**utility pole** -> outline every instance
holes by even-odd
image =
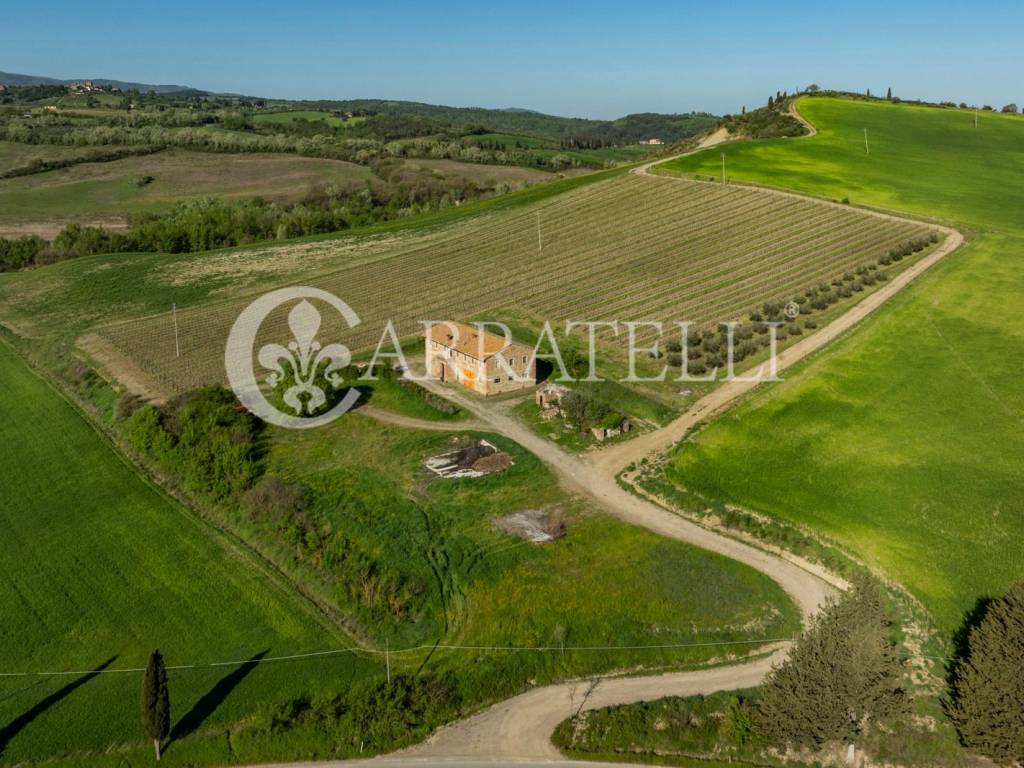
[[[178,326],[176,315],[176,303],[172,303],[172,313],[174,329],[175,345],[175,357],[180,359],[180,348]]]
[[[391,680],[390,655],[389,652],[389,641],[390,640],[386,639],[386,665],[387,683],[390,688]]]
[[[721,152],[722,174],[722,183],[725,184],[726,182],[726,156],[724,151]]]
[[[862,130],[864,131],[864,136],[865,150],[866,154],[870,154],[868,140],[868,130],[866,127]]]
[[[974,112],[974,126],[977,130],[978,126],[978,113],[976,109]]]

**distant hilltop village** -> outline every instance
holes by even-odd
[[[83,81],[71,83],[66,86],[69,93],[86,93],[113,92],[120,92],[120,88],[114,86],[104,87],[97,85],[91,80],[83,80]]]

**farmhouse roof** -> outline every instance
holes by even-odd
[[[477,327],[462,323],[452,321],[447,323],[443,322],[433,325],[430,329],[430,336],[433,341],[442,345],[479,360],[486,360],[512,346],[522,347],[514,342],[508,344],[503,337],[487,331],[481,332]]]

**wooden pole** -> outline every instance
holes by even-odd
[[[870,154],[868,140],[868,129],[864,127],[864,136],[865,150],[866,154]]]
[[[180,349],[178,325],[176,315],[176,304],[172,302],[172,314],[174,327],[175,347],[175,357],[180,359]]]
[[[726,156],[724,151],[721,152],[722,174],[722,183],[725,184],[726,182]]]
[[[390,688],[391,680],[390,655],[389,652],[389,640],[386,640],[386,663],[387,683]]]

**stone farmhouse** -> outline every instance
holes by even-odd
[[[463,323],[451,322],[434,325],[425,338],[427,371],[434,377],[444,382],[457,382],[483,395],[490,395],[521,390],[534,386],[536,382],[536,364],[532,347],[516,342],[507,343],[503,337],[486,331],[482,333],[475,327]]]

